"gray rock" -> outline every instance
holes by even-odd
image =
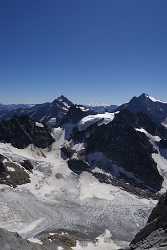
[[[0,229],[0,249],[3,250],[47,250],[43,246],[39,244],[35,244],[30,242],[26,240],[21,238],[17,233],[10,232],[6,230],[2,229]]]

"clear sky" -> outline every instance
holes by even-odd
[[[38,103],[51,100],[61,94],[66,96],[79,103],[100,104],[118,104],[127,101],[130,97],[145,92],[167,101],[167,0],[2,0],[0,3],[0,102],[7,103]]]

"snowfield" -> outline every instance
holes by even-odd
[[[31,183],[26,184],[19,186],[15,189],[9,187],[4,185],[0,185],[0,226],[11,231],[17,231],[23,237],[28,239],[33,238],[39,233],[46,230],[54,230],[58,229],[75,230],[87,234],[92,233],[97,236],[102,234],[108,229],[111,233],[113,242],[104,242],[100,237],[98,246],[90,244],[84,250],[103,249],[118,249],[114,242],[130,241],[139,229],[143,227],[147,220],[149,214],[156,203],[156,201],[140,198],[121,189],[121,188],[107,184],[99,183],[97,179],[87,172],[84,172],[79,176],[73,173],[68,167],[67,162],[62,159],[60,153],[60,147],[64,142],[64,131],[59,128],[54,130],[53,134],[56,140],[50,149],[38,149],[31,145],[25,149],[17,149],[9,144],[0,143],[0,153],[7,157],[12,161],[19,162],[25,159],[30,159],[34,167],[33,173],[30,174],[31,179]],[[78,244],[75,250],[82,249]]]
[[[89,126],[90,126],[98,122],[99,122],[98,125],[107,124],[113,120],[115,115],[115,113],[111,113],[107,112],[106,113],[93,115],[89,115],[81,119],[81,120],[78,125],[79,132],[80,131],[86,130]]]

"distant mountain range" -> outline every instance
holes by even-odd
[[[15,105],[15,104],[10,105],[6,105],[0,104],[0,119],[6,119],[10,118],[15,115],[19,116],[22,115],[27,115],[36,121],[48,122],[55,124],[55,121],[60,122],[68,112],[70,108],[75,105],[83,111],[87,111],[87,113],[92,114],[96,114],[101,113],[118,111],[126,109],[132,112],[142,112],[148,115],[153,121],[162,123],[167,124],[167,102],[164,102],[151,97],[147,94],[143,93],[138,97],[134,97],[127,103],[123,104],[119,106],[115,105],[101,106],[97,106],[85,105],[75,104],[63,95],[57,98],[52,102],[45,103],[32,105],[20,104]]]

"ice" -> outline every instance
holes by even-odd
[[[97,122],[100,122],[100,126],[102,124],[107,124],[113,120],[115,115],[114,113],[110,113],[106,112],[107,113],[93,115],[89,115],[81,119],[81,120],[78,125],[79,130],[81,131],[85,130],[90,126]]]
[[[43,128],[45,126],[41,123],[37,122],[35,122],[35,124],[38,128],[39,127]]]
[[[80,177],[80,198],[81,200],[91,198],[95,198],[107,200],[113,200],[118,191],[119,192],[118,188],[115,187],[111,185],[101,184],[100,186],[98,180],[90,174],[86,172],[84,172]]]
[[[42,245],[43,245],[43,242],[37,238],[30,238],[27,240],[33,243],[36,243]]]

